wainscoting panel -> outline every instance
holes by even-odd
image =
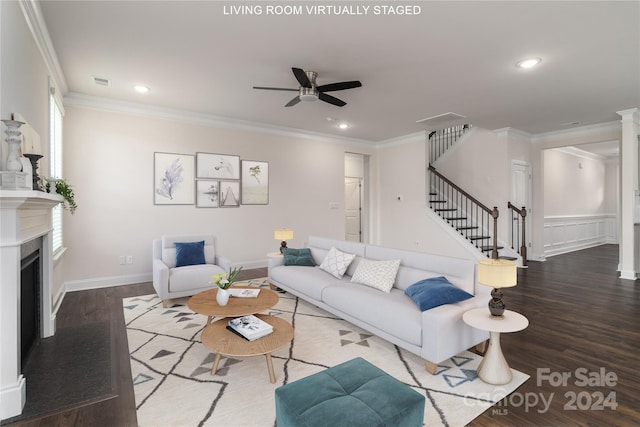
[[[596,246],[609,243],[618,243],[617,220],[615,214],[603,214],[597,215],[555,216],[545,217],[544,226],[544,240],[545,256],[551,256]]]

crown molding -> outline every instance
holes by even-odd
[[[284,136],[316,141],[344,146],[371,150],[375,148],[375,142],[360,139],[350,138],[316,132],[305,131],[298,129],[228,118],[213,115],[163,107],[154,106],[93,96],[70,91],[64,97],[64,106],[149,118],[175,121],[206,126],[240,130],[252,132],[261,132]]]
[[[505,128],[494,129],[493,132],[500,137],[503,136],[509,137],[510,136],[514,136],[519,137],[530,142],[534,135],[524,131],[511,127],[503,127]]]
[[[606,140],[608,141],[612,139],[610,135],[621,134],[621,128],[620,121],[615,121],[613,122],[608,122],[564,130],[547,132],[533,135],[531,141],[535,144],[539,144],[565,141],[585,138],[596,139],[592,142],[600,142]],[[601,135],[604,139],[599,138]]]
[[[375,143],[375,148],[378,149],[387,148],[418,142],[423,143],[428,133],[427,131],[419,131],[414,133],[392,138]]]
[[[577,157],[594,160],[598,160],[603,161],[607,159],[607,157],[603,156],[583,150],[578,147],[574,146],[569,146],[567,147],[562,147],[552,149],[566,154],[568,154]]]
[[[49,71],[60,91],[64,94],[68,91],[68,86],[54,48],[38,1],[34,0],[20,0],[19,3],[25,17],[26,22],[33,36],[35,42],[39,49]]]

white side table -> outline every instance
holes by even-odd
[[[516,332],[525,329],[529,324],[529,320],[524,316],[511,310],[505,310],[502,318],[496,318],[492,316],[487,308],[477,308],[463,313],[463,319],[465,323],[475,328],[491,332],[488,348],[485,353],[484,357],[477,370],[479,378],[487,383],[497,385],[506,384],[510,382],[512,378],[512,372],[502,352],[500,344],[500,333]]]

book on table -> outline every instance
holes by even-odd
[[[228,326],[232,331],[236,332],[245,338],[250,341],[266,336],[273,332],[273,327],[257,317],[253,315],[247,315],[238,318],[232,319],[228,321]]]
[[[231,297],[246,298],[257,298],[260,292],[260,289],[236,289],[230,288],[229,287],[228,292]]]

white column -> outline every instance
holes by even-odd
[[[20,344],[19,329],[15,326],[20,324],[20,316],[19,307],[20,299],[19,292],[21,255],[20,250],[20,244],[14,244],[0,247],[0,258],[2,262],[0,297],[2,304],[0,311],[0,419],[4,419],[21,414],[26,398],[25,378],[21,375],[19,355]]]
[[[619,272],[622,279],[636,280],[637,276],[637,259],[640,254],[635,246],[637,227],[634,226],[634,214],[636,199],[639,189],[638,165],[639,161],[638,136],[640,132],[640,108],[631,109],[617,112],[622,118],[622,136],[620,154],[620,256]]]

